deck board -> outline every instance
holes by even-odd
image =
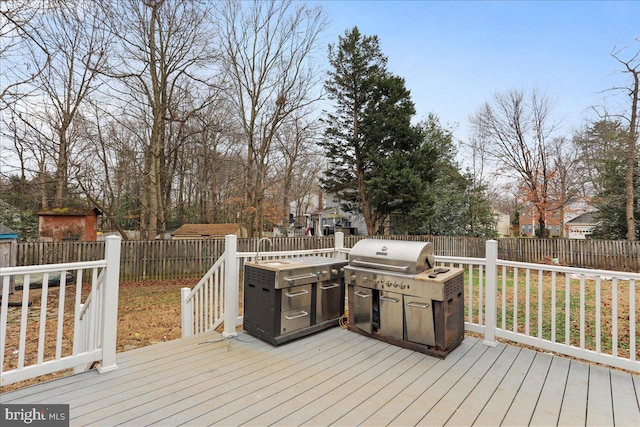
[[[503,344],[493,348],[489,347],[480,359],[475,362],[439,400],[417,424],[429,426],[432,425],[444,425],[452,415],[478,384],[486,374],[504,350],[506,346]]]
[[[409,352],[406,358],[396,361],[392,361],[392,366],[382,371],[373,371],[367,376],[369,380],[365,383],[359,382],[356,387],[351,383],[347,386],[335,391],[329,405],[322,401],[313,402],[304,409],[305,414],[294,412],[288,417],[281,420],[282,424],[293,424],[300,421],[307,425],[329,425],[333,424],[346,425],[358,425],[364,421],[361,415],[370,413],[389,400],[389,395],[394,395],[401,391],[406,380],[402,376],[415,371],[420,364],[428,368],[431,364],[425,359],[433,359],[423,354],[405,350]],[[307,415],[313,415],[310,419]]]
[[[425,414],[429,412],[469,370],[476,363],[477,363],[486,352],[489,347],[477,343],[470,351],[453,366],[446,369],[439,378],[427,387],[409,406],[405,408],[401,414],[390,423],[390,425],[400,426],[413,425],[417,425]]]
[[[563,401],[557,397],[565,390],[570,361],[569,359],[559,358],[557,357],[552,359],[550,367],[545,380],[538,400],[535,407],[530,423],[531,426],[542,426],[557,425],[560,411]]]
[[[640,411],[636,394],[638,390],[634,388],[633,380],[630,374],[618,371],[611,371],[611,383],[616,385],[612,390],[613,411],[615,418],[615,424],[625,426],[640,426]]]
[[[503,421],[507,425],[528,425],[531,421],[535,409],[543,386],[545,382],[552,361],[552,357],[548,354],[537,352],[528,372]]]
[[[520,351],[520,347],[510,346],[505,346],[505,348],[496,362],[491,367],[485,376],[479,381],[477,385],[465,398],[458,409],[452,413],[445,425],[454,426],[466,426],[473,425],[475,421],[500,384],[504,379],[517,357]]]
[[[464,340],[455,352],[450,353],[447,358],[432,365],[429,369],[419,376],[416,374],[398,394],[391,399],[383,406],[376,410],[369,418],[364,421],[363,425],[389,425],[429,387],[469,352],[473,349],[478,349],[478,341]]]
[[[515,360],[487,403],[479,414],[474,423],[481,425],[495,426],[501,425],[506,414],[510,408],[528,372],[536,353],[533,351],[525,349],[521,349]]]
[[[468,337],[443,360],[381,342],[340,328],[334,328],[278,346],[272,346],[241,332],[236,339],[223,340],[217,333],[163,343],[118,354],[118,370],[103,374],[92,371],[1,394],[1,403],[66,403],[70,405],[71,425],[124,426],[154,425],[171,426],[183,424],[191,425],[362,426],[395,425],[640,425],[640,376],[501,343],[494,347],[486,346],[478,338]]]
[[[568,426],[584,426],[586,422],[588,392],[589,378],[589,365],[572,360],[570,362],[569,369],[561,406],[558,424]]]
[[[610,370],[600,366],[592,365],[590,367],[588,396],[587,403],[587,424],[592,425],[614,425],[611,385]],[[598,408],[597,412],[591,410],[594,406]]]

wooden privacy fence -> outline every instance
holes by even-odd
[[[549,263],[584,268],[603,269],[621,271],[640,272],[640,242],[596,240],[558,239],[510,238],[499,239],[498,254],[500,259],[520,262],[539,263]]]
[[[498,250],[500,259],[520,262],[551,263],[576,267],[640,272],[640,242],[558,239],[499,238]],[[219,239],[195,240],[124,241],[121,245],[121,257],[120,280],[176,279],[201,277],[224,252],[224,238]],[[17,244],[17,266],[93,261],[104,259],[104,242],[32,242]],[[477,258],[485,258],[485,239],[473,237],[435,236],[373,236],[377,238],[416,241],[431,241],[436,255]],[[259,239],[238,239],[238,250],[242,252],[307,250],[334,247],[334,236],[316,236],[311,237],[279,237],[266,239],[260,242],[260,248],[256,247]],[[367,236],[345,236],[344,245],[348,248]]]

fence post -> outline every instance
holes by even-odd
[[[224,310],[223,317],[224,329],[222,335],[224,337],[232,337],[237,336],[236,327],[236,320],[238,316],[239,273],[237,259],[237,235],[225,235],[225,250],[224,254],[225,260],[225,276]]]
[[[101,322],[102,326],[101,336],[102,342],[102,360],[97,368],[100,373],[107,372],[117,369],[116,358],[117,323],[120,263],[121,237],[117,236],[110,236],[106,238],[105,249],[106,270],[102,287],[102,301],[103,305]]]
[[[495,240],[488,240],[486,243],[486,280],[485,317],[485,334],[483,344],[496,347],[495,332],[497,322],[496,315],[497,281],[498,242]]]
[[[342,257],[342,253],[341,252],[344,248],[344,233],[342,232],[336,232],[334,236],[334,249],[336,256],[337,254],[336,258],[340,258]]]
[[[193,301],[188,299],[191,289],[187,287],[183,287],[181,290],[181,328],[182,338],[189,337],[193,335]]]

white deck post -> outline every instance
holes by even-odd
[[[120,268],[121,237],[117,236],[110,236],[106,238],[105,249],[106,270],[104,279],[102,295],[103,306],[102,313],[102,329],[101,333],[102,359],[97,368],[100,373],[108,372],[117,369],[116,358],[117,323],[118,309],[119,280]]]
[[[336,232],[334,236],[334,246],[335,254],[337,255],[336,258],[338,258],[342,256],[341,252],[344,248],[344,233],[342,232]]]
[[[185,287],[181,289],[181,326],[182,338],[189,337],[193,335],[193,304],[192,299],[188,301],[188,297],[192,289]]]
[[[483,344],[491,346],[496,346],[495,331],[497,322],[496,315],[497,280],[498,241],[494,240],[488,240],[486,243],[486,283],[485,314],[485,335]]]
[[[224,337],[232,337],[237,336],[236,327],[236,320],[238,316],[238,309],[239,275],[237,259],[237,235],[225,235],[225,250],[224,254],[225,260],[225,276],[224,311],[223,317],[224,329],[222,335]]]

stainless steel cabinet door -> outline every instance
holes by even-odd
[[[379,308],[380,316],[378,333],[400,339],[403,339],[403,298],[402,294],[385,291],[380,291],[379,302]]]
[[[354,311],[353,316],[356,327],[368,333],[372,333],[372,301],[373,293],[371,289],[357,286],[354,286],[353,295],[353,302],[352,306]]]

